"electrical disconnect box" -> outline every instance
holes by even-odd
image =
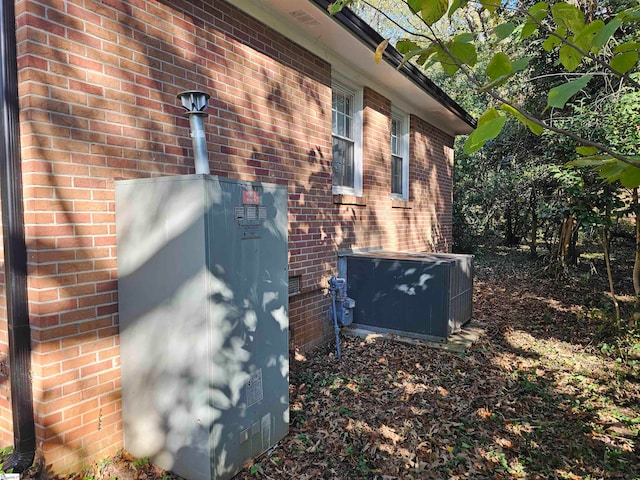
[[[289,400],[288,391],[288,317],[287,194],[285,186],[232,180],[208,174],[116,181],[116,218],[118,249],[118,278],[124,439],[126,448],[133,456],[150,458],[154,463],[189,480],[226,480],[235,475],[248,461],[267,450],[288,433]]]

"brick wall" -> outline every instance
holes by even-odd
[[[409,172],[409,201],[391,200],[391,162],[390,137],[392,104],[387,98],[366,87],[363,96],[364,145],[363,150],[363,199],[349,200],[337,205],[339,210],[337,223],[339,231],[338,249],[378,248],[401,251],[450,251],[452,243],[451,219],[452,207],[453,138],[416,116],[410,116]]]
[[[417,159],[411,164],[412,171],[410,175],[413,180],[410,184],[410,198],[417,199],[416,211],[411,218],[418,222],[419,227],[414,230],[418,236],[417,241],[423,243],[427,246],[426,250],[437,251],[450,251],[452,244],[453,163],[453,138],[421,119],[412,115],[410,130],[410,143],[411,157]],[[429,159],[424,162],[419,159]]]
[[[331,195],[331,65],[222,1],[68,0],[22,0],[17,3],[18,47],[26,235],[29,258],[29,291],[33,346],[33,381],[38,443],[42,442],[46,459],[56,470],[77,469],[83,462],[109,454],[122,445],[119,365],[114,197],[115,179],[193,173],[188,123],[176,101],[178,91],[202,89],[211,94],[206,127],[212,174],[285,184],[289,192],[289,274],[301,278],[301,293],[290,300],[291,339],[300,350],[309,350],[332,339],[325,285],[336,269],[337,251],[347,248],[376,247],[407,250],[449,249],[450,237],[452,138],[412,116],[410,204],[395,205],[390,199],[389,100],[369,88],[365,92],[364,200],[352,201]],[[6,439],[8,427],[2,422],[2,436]],[[0,410],[7,408],[0,398]]]

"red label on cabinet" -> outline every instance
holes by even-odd
[[[245,190],[242,193],[242,200],[244,205],[259,205],[259,191]]]

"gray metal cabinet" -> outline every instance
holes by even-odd
[[[472,318],[473,259],[471,255],[460,255],[433,253],[405,253],[377,251],[346,256],[348,295],[355,300],[354,325],[380,331],[397,333],[415,337],[443,341]]]
[[[187,175],[116,182],[116,213],[123,414],[125,448],[136,457],[149,457],[156,464],[190,480],[231,478],[245,463],[269,448],[288,433],[288,315],[287,194],[285,186],[246,182],[206,175]]]

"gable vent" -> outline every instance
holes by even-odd
[[[320,22],[310,14],[304,10],[300,9],[289,12],[289,15],[299,22],[307,26],[319,26]]]

